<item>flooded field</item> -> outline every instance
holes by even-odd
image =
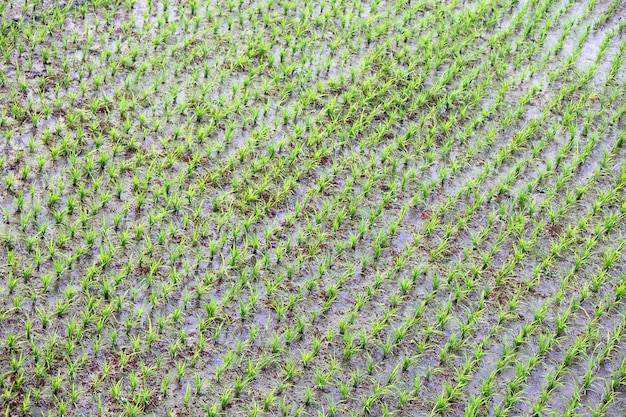
[[[622,1],[529,0],[263,1],[239,0],[11,1],[0,2],[0,409],[7,416],[621,416],[626,408],[626,130],[626,4]]]

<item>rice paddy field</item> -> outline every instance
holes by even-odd
[[[76,0],[1,0],[0,9],[0,412],[9,416],[625,416],[626,407],[626,130],[626,3],[620,0],[292,0]]]

